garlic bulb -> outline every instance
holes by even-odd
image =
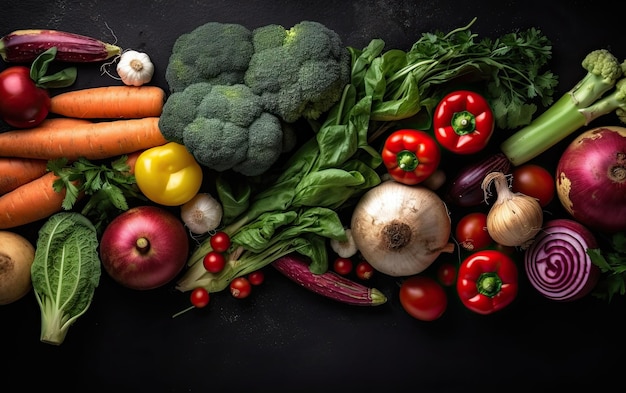
[[[197,193],[192,199],[181,206],[181,218],[185,225],[192,233],[199,234],[203,234],[216,229],[220,225],[223,214],[223,208],[219,201],[208,193]]]
[[[501,245],[528,248],[543,225],[543,211],[538,199],[524,194],[511,191],[505,174],[501,172],[491,172],[485,176],[481,186],[484,191],[486,201],[488,196],[489,185],[494,182],[497,194],[497,199],[487,215],[487,230],[492,239]]]
[[[341,241],[334,239],[330,239],[330,244],[333,251],[340,257],[345,258],[349,258],[355,255],[358,251],[356,244],[352,235],[352,230],[346,227],[345,232],[347,239],[346,241]]]
[[[132,50],[127,50],[121,54],[117,68],[117,72],[124,84],[131,86],[140,86],[149,82],[150,82],[154,73],[154,66],[150,59],[150,57],[145,53]]]

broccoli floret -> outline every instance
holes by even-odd
[[[276,116],[266,112],[261,103],[261,98],[253,93],[250,88],[242,84],[228,85],[212,85],[208,83],[197,83],[189,86],[181,92],[172,94],[175,99],[175,105],[170,105],[170,97],[164,106],[160,121],[161,131],[164,135],[178,135],[176,131],[165,129],[168,124],[181,131],[182,139],[180,143],[184,144],[200,164],[220,172],[231,169],[247,176],[257,176],[268,170],[277,160],[282,152],[282,139],[283,133],[280,121]],[[194,101],[198,96],[202,96],[202,100]],[[185,108],[185,102],[189,107]]]
[[[618,60],[612,53],[605,49],[600,49],[589,52],[582,62],[582,67],[588,72],[569,92],[573,101],[578,107],[585,107],[591,104],[614,86],[616,82],[622,75],[622,69]]]
[[[159,119],[159,125],[160,131],[166,140],[175,142],[181,144],[183,143],[183,129],[196,118],[199,105],[213,86],[208,83],[197,83],[189,86],[182,91],[171,94],[164,104],[162,114]]]
[[[253,53],[252,34],[250,30],[239,24],[212,22],[208,22],[178,37],[174,44],[165,73],[165,77],[171,92],[181,91],[190,84],[200,82],[208,82],[212,84],[227,85],[242,83],[244,75]]]
[[[316,119],[340,99],[344,86],[349,82],[351,61],[349,51],[344,47],[338,34],[320,23],[311,21],[303,21],[288,29],[278,25],[269,25],[260,27],[252,31],[254,51],[244,78],[245,83],[258,95],[262,97],[265,108],[286,122],[294,122],[300,118]]]
[[[512,164],[518,166],[534,158],[559,142],[575,131],[601,116],[613,112],[623,121],[626,120],[626,106],[624,102],[626,95],[626,83],[619,79],[626,73],[626,62],[620,63],[607,49],[599,49],[591,52],[583,59],[582,66],[587,72],[578,83],[529,124],[505,140],[500,147]],[[616,89],[607,96],[603,95],[612,89]]]

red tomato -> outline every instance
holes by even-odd
[[[427,276],[416,275],[405,279],[401,285],[399,296],[401,304],[406,312],[414,318],[424,321],[433,321],[441,317],[447,308],[447,296],[443,287],[434,279]]]
[[[248,274],[248,279],[251,285],[260,285],[263,283],[264,279],[264,275],[263,271],[259,270],[258,270]]]
[[[48,93],[45,89],[38,87],[30,76],[30,69],[23,66],[14,66],[8,68],[0,73],[0,115],[4,121],[12,127],[21,128],[29,128],[39,125],[48,115],[50,107],[50,98]]]
[[[552,200],[555,194],[555,180],[551,173],[546,169],[536,164],[525,164],[513,169],[512,176],[511,188],[513,192],[518,192],[536,198],[542,207],[547,206]]]
[[[457,275],[457,269],[455,265],[449,262],[442,262],[439,266],[437,270],[437,277],[440,283],[445,286],[451,286],[455,284]]]
[[[364,260],[359,262],[356,266],[355,271],[357,277],[362,280],[369,280],[372,276],[374,273],[374,269],[371,264]]]
[[[339,257],[334,260],[333,268],[336,273],[344,276],[349,274],[352,270],[353,266],[352,260],[348,258],[345,258]]]
[[[213,250],[219,252],[226,252],[229,248],[231,243],[230,238],[228,234],[224,232],[219,231],[212,235],[210,239],[210,244]]]
[[[493,241],[487,230],[487,214],[482,212],[473,212],[466,215],[460,219],[456,226],[455,231],[456,240],[459,242],[460,246],[469,251],[474,251],[482,249],[490,245]]]
[[[213,250],[207,253],[203,260],[203,264],[205,268],[208,272],[214,273],[218,273],[223,270],[226,262],[224,255],[219,252]]]
[[[252,287],[250,281],[245,277],[241,276],[236,278],[231,281],[230,286],[230,291],[232,296],[236,298],[241,299],[248,297],[252,291]]]
[[[208,292],[205,288],[199,287],[194,289],[191,293],[190,298],[191,304],[197,308],[202,308],[207,306],[210,300],[210,296]]]

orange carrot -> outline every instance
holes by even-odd
[[[47,160],[43,160],[11,157],[0,157],[0,195],[2,195],[13,190],[22,185],[38,178],[46,173]]]
[[[38,125],[37,128],[45,128],[58,129],[80,125],[90,124],[90,120],[74,118],[54,117],[56,118],[48,118]],[[15,131],[22,131],[22,129],[18,129],[20,130]]]
[[[143,149],[159,146],[168,142],[161,133],[158,125],[159,117],[149,117],[138,119],[129,119],[95,122],[91,122],[87,124],[57,129],[35,127],[30,129],[8,131],[0,134],[0,156],[30,158],[50,160],[64,157],[71,161],[83,157],[91,160],[96,159],[103,159],[130,153]]]
[[[65,196],[65,189],[57,193],[53,187],[53,183],[58,177],[52,172],[47,172],[46,174],[21,186],[10,192],[0,196],[0,229],[8,229],[32,223],[41,219],[47,218],[53,214],[62,210],[62,203]]]
[[[90,88],[65,92],[51,97],[51,113],[73,118],[92,119],[127,119],[160,116],[165,102],[165,91],[158,86],[110,86]]]

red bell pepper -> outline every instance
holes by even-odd
[[[485,98],[475,92],[464,90],[459,90],[446,95],[438,104],[434,112],[433,125],[436,139],[445,149],[458,154],[471,154],[479,151],[486,147],[493,133],[495,126],[495,120],[491,109]]]
[[[505,253],[495,250],[482,250],[472,254],[463,261],[459,267],[457,283],[457,292],[462,303],[469,309],[477,313],[486,315],[502,309],[508,305],[516,298],[518,291],[518,271],[515,262]]]
[[[441,151],[436,141],[431,135],[424,131],[409,129],[402,129],[394,132],[388,136],[383,147],[381,154],[383,162],[392,178],[401,183],[408,185],[414,185],[420,183],[431,175],[438,168],[441,157]]]

